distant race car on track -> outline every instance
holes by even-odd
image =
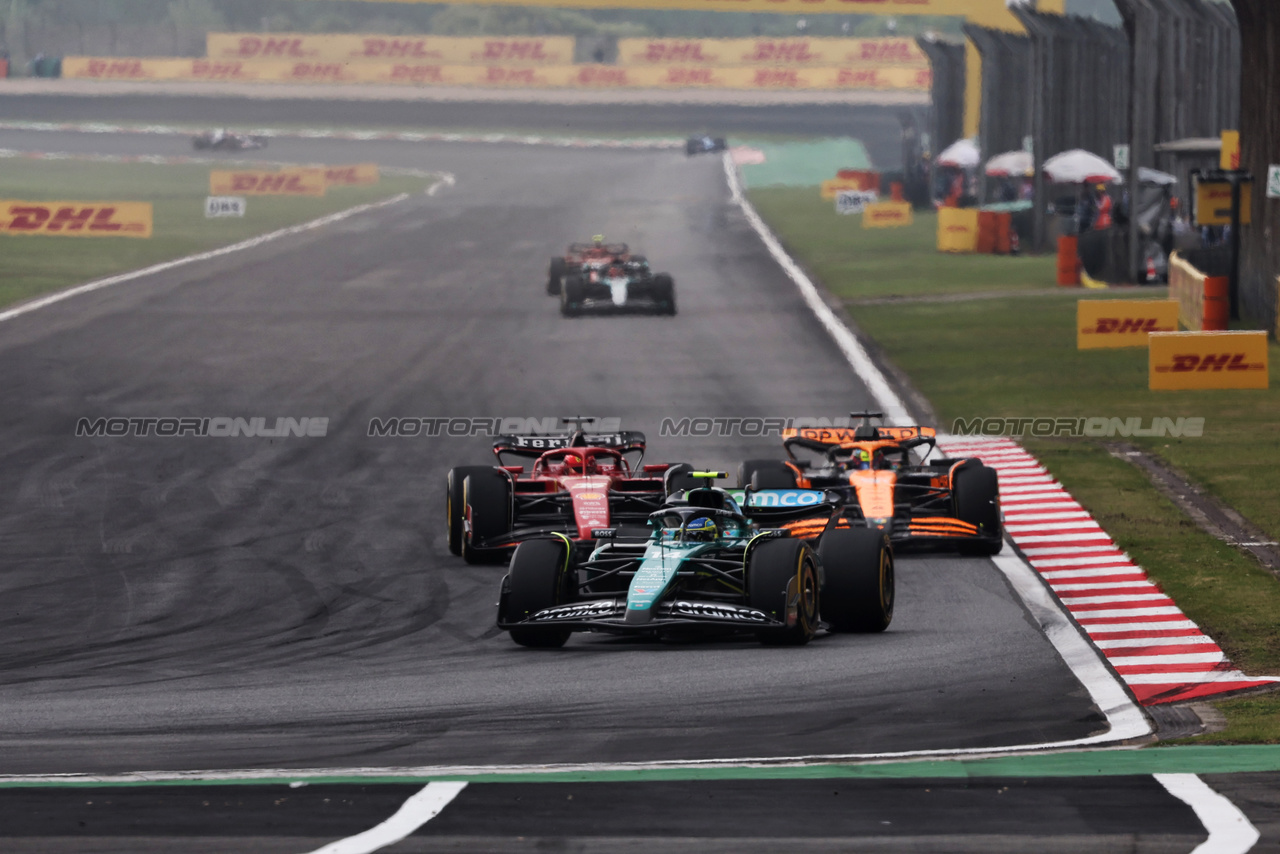
[[[691,156],[702,153],[711,153],[727,150],[727,141],[723,138],[697,135],[687,138],[685,147],[687,156]]]
[[[267,147],[268,137],[234,133],[219,129],[201,133],[192,138],[193,147],[198,150],[216,150],[239,151],[261,149]]]
[[[924,458],[918,465],[911,460],[910,451],[923,447],[930,453],[937,446],[934,428],[874,426],[870,419],[882,419],[881,413],[852,413],[863,421],[857,428],[803,428],[783,431],[787,460],[750,460],[740,466],[740,482],[761,489],[793,488],[836,489],[849,496],[852,518],[860,525],[885,531],[895,546],[955,548],[962,553],[997,554],[1004,545],[997,472],[977,459]],[[816,462],[796,457],[796,449],[820,455]]]
[[[844,499],[839,493],[801,490],[731,492],[708,485],[686,490],[649,516],[646,537],[618,530],[596,530],[597,547],[583,561],[564,536],[528,539],[514,552],[500,594],[498,624],[521,646],[561,647],[574,631],[663,636],[714,633],[750,633],[764,644],[803,644],[812,638],[823,622],[831,631],[882,632],[892,620],[894,601],[893,554],[886,534],[878,530],[848,526]],[[687,476],[710,483],[724,473],[692,472]]]
[[[593,531],[620,525],[644,526],[650,514],[659,508],[670,493],[688,487],[688,464],[644,465],[645,436],[632,430],[609,434],[586,433],[582,426],[593,419],[566,419],[573,429],[561,435],[506,435],[498,437],[492,446],[499,465],[452,468],[447,477],[448,548],[471,563],[506,559],[521,542],[533,537],[555,536],[572,547],[589,549],[595,538]],[[509,465],[509,457],[532,460],[531,466]]]
[[[566,316],[575,316],[592,311],[627,311],[674,315],[676,311],[675,283],[667,273],[653,273],[646,258],[640,255],[633,255],[625,243],[605,243],[603,236],[596,236],[591,243],[572,243],[564,255],[552,259],[548,271],[547,292],[561,297],[561,312]]]

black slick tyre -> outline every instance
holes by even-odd
[[[563,257],[553,257],[550,262],[548,273],[548,279],[546,289],[548,295],[555,296],[560,295],[561,282],[566,273],[566,263]]]
[[[794,471],[784,463],[776,460],[748,460],[739,466],[739,482],[741,489],[751,485],[755,490],[768,489],[795,489],[797,485]]]
[[[823,535],[818,546],[818,555],[823,567],[822,618],[833,631],[867,633],[884,631],[892,621],[895,596],[894,561],[887,534],[877,529],[854,528],[833,530]]]
[[[993,468],[983,465],[963,467],[957,471],[953,488],[953,497],[957,519],[978,526],[982,539],[975,543],[967,544],[960,550],[965,554],[995,555],[1003,549],[1003,531],[1000,510],[997,472]]]
[[[561,314],[567,317],[575,317],[580,315],[585,297],[585,284],[580,276],[573,274],[567,274],[562,278],[560,291],[561,303]]]
[[[446,513],[448,550],[455,555],[461,555],[464,531],[465,507],[465,498],[463,492],[464,479],[470,474],[491,472],[493,467],[481,466],[451,468],[446,477]]]
[[[675,282],[669,274],[661,273],[654,276],[651,287],[655,306],[655,313],[662,315],[673,316],[677,313]]]
[[[479,545],[511,531],[511,488],[509,478],[500,471],[490,468],[482,471],[469,473],[463,480],[463,499],[466,510],[470,515],[470,531],[464,534],[461,545],[461,555],[468,564],[485,563],[503,554],[505,550],[489,548]]]
[[[801,645],[809,642],[817,630],[821,608],[818,569],[813,553],[803,541],[790,539],[768,540],[751,550],[748,560],[746,579],[749,605],[788,625],[758,632],[757,639],[765,645]],[[794,600],[795,617],[789,621],[789,613]]]
[[[546,609],[572,601],[575,592],[570,588],[575,582],[571,554],[567,544],[558,540],[529,540],[517,547],[510,562],[507,579],[508,583],[503,617],[510,622],[518,622]],[[537,648],[557,648],[564,645],[572,632],[567,628],[552,626],[521,626],[508,629],[512,640],[521,646]]]

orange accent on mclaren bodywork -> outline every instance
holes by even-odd
[[[888,470],[867,469],[848,472],[849,481],[855,488],[864,517],[871,519],[880,519],[894,516],[894,494],[897,478],[896,473]]]

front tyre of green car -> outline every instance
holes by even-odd
[[[504,602],[504,619],[513,622],[521,621],[545,609],[571,602],[576,596],[576,572],[572,564],[572,555],[568,544],[559,539],[539,539],[522,542],[514,552],[509,567],[507,579],[507,593]],[[508,629],[512,640],[522,646],[534,648],[560,648],[567,642],[571,633],[570,629],[553,626],[520,626]]]
[[[758,632],[757,639],[764,645],[802,645],[808,643],[816,633],[821,613],[819,576],[815,556],[804,541],[791,539],[765,541],[750,551],[746,571],[746,582],[750,606],[764,612],[772,618],[787,625]],[[796,613],[794,620],[788,624],[788,614],[794,603]]]

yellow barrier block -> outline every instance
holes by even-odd
[[[211,171],[210,176],[210,195],[219,196],[231,195],[246,196],[288,196],[321,197],[326,194],[327,185],[325,168],[296,168],[275,171],[257,170],[245,170]]]
[[[937,237],[938,250],[945,252],[968,253],[977,252],[979,210],[970,208],[941,208],[938,212]]]
[[[1149,335],[1149,389],[1154,390],[1211,389],[1268,389],[1269,381],[1267,334],[1262,331],[1250,332],[1185,332],[1153,333]]]
[[[375,163],[367,163],[345,166],[334,166],[326,167],[324,171],[326,185],[330,187],[339,186],[356,186],[377,184],[380,179],[379,166]]]
[[[869,204],[865,207],[862,219],[862,228],[892,228],[908,226],[913,223],[913,210],[911,204],[907,202],[886,201]]]
[[[1173,300],[1094,300],[1078,300],[1077,317],[1077,349],[1092,349],[1138,347],[1147,347],[1149,334],[1159,332],[1178,332],[1179,304]]]
[[[38,235],[76,237],[117,237],[150,238],[153,232],[153,209],[151,203],[106,201],[32,201],[0,200],[0,233],[15,235]]]

